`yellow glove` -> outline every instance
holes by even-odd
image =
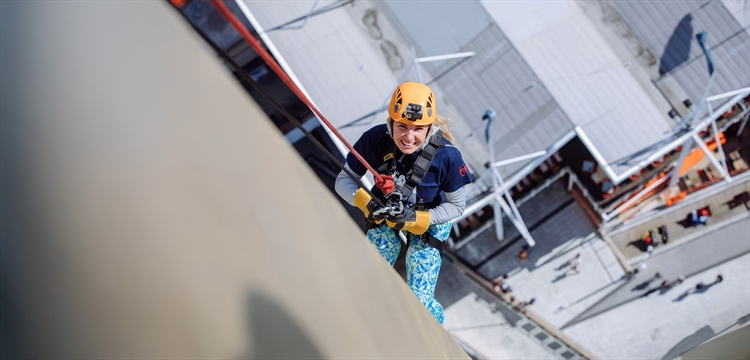
[[[386,217],[386,224],[391,227],[397,230],[404,230],[412,233],[418,235],[425,233],[430,224],[430,215],[429,211],[417,211],[407,208],[405,208],[402,214],[395,216],[390,216]]]
[[[373,223],[380,224],[383,220],[387,212],[379,205],[374,201],[373,201],[371,196],[368,192],[361,188],[359,188],[354,198],[354,202],[357,207],[363,212],[368,221]]]

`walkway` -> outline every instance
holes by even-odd
[[[436,291],[436,297],[445,308],[445,319],[444,328],[463,344],[471,348],[476,357],[488,359],[582,359],[579,354],[523,314],[512,308],[494,293],[477,284],[473,279],[465,274],[448,259],[444,258]]]
[[[604,359],[672,359],[718,334],[724,333],[737,325],[746,324],[750,319],[750,254],[746,254],[699,273],[687,278],[685,282],[663,293],[658,291],[566,328],[564,332],[586,348]],[[716,284],[701,292],[694,292],[695,284],[699,281],[709,284],[715,280],[717,274],[723,274],[724,280],[720,283]],[[630,283],[625,287],[628,292],[632,286]],[[638,281],[631,283],[638,285]]]
[[[704,229],[702,233],[695,236],[691,239],[686,239],[678,246],[664,248],[664,251],[656,252],[639,266],[642,270],[619,288],[581,314],[563,327],[567,327],[644,296],[648,296],[649,291],[657,287],[663,279],[674,281],[680,276],[688,277],[729,261],[750,252],[750,213],[746,212],[737,217]],[[655,272],[661,273],[661,279],[655,279]]]

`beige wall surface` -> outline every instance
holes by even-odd
[[[745,325],[741,327],[710,340],[688,351],[676,359],[681,360],[721,359],[743,360],[750,359],[750,343],[747,342],[750,340],[750,325]]]
[[[2,1],[0,15],[1,98],[0,279],[0,356],[7,358],[467,358],[466,354],[421,305],[395,272],[387,266],[336,201],[206,45],[167,2],[38,2]]]

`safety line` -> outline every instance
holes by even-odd
[[[211,39],[193,24],[178,7],[178,10],[193,28],[208,44],[219,56],[231,66],[236,73],[237,73],[257,91],[264,98],[289,121],[296,127],[320,150],[355,182],[358,186],[366,191],[378,205],[383,206],[385,205],[361,182],[360,177],[347,168],[316,138],[293,116],[255,81],[246,72],[228,53],[222,49]]]
[[[234,28],[279,77],[295,94],[304,103],[315,113],[344,144],[366,169],[372,173],[375,179],[376,186],[385,192],[390,193],[387,189],[393,190],[393,178],[390,176],[379,174],[344,138],[336,129],[302,92],[283,70],[274,59],[250,33],[247,29],[234,15],[221,0],[211,0],[211,3],[217,10]]]

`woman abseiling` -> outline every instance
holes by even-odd
[[[393,176],[396,189],[390,194],[385,194],[376,187],[371,190],[385,205],[381,207],[343,171],[337,176],[335,189],[345,201],[363,210],[368,222],[367,236],[383,257],[393,266],[401,248],[401,243],[395,231],[405,231],[408,242],[406,257],[407,284],[423,304],[442,325],[444,319],[443,308],[434,298],[435,287],[442,261],[441,254],[443,244],[450,234],[452,219],[461,215],[466,207],[464,186],[470,183],[472,178],[457,148],[452,145],[452,137],[445,126],[447,120],[437,114],[434,94],[428,86],[420,83],[407,82],[398,86],[392,96],[388,109],[389,117],[386,123],[367,130],[353,146],[363,156],[366,161],[381,173]],[[351,153],[347,157],[346,167],[362,177],[367,170]]]

